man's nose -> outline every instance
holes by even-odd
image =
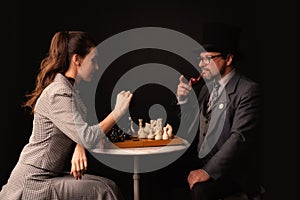
[[[204,67],[205,66],[204,62],[200,61],[198,65],[200,68]]]

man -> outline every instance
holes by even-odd
[[[212,23],[204,26],[203,41],[203,50],[199,51],[199,66],[201,69],[201,75],[206,83],[201,89],[198,96],[199,110],[197,123],[187,125],[197,127],[199,135],[197,149],[198,161],[196,161],[198,167],[190,171],[187,180],[191,191],[193,199],[210,200],[224,198],[232,194],[239,192],[243,192],[247,194],[249,199],[255,198],[259,191],[259,187],[256,183],[259,179],[256,169],[257,161],[252,160],[256,157],[259,132],[261,111],[261,94],[259,85],[243,75],[237,68],[237,63],[241,58],[238,48],[238,44],[240,29],[231,25],[225,24]],[[191,82],[186,83],[181,75],[177,89],[178,104],[181,106],[188,106],[189,94],[192,88]]]

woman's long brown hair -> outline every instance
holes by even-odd
[[[80,57],[84,57],[90,52],[91,48],[96,46],[96,42],[85,32],[77,31],[63,31],[55,33],[51,41],[50,47],[46,57],[42,60],[40,66],[40,70],[37,76],[35,89],[30,93],[26,94],[27,100],[23,103],[23,107],[27,107],[30,108],[32,115],[34,112],[34,108],[37,100],[41,94],[44,89],[51,83],[52,83],[57,73],[61,73],[63,74],[69,69],[70,60],[74,54],[78,54]]]

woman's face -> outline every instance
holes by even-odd
[[[89,82],[92,80],[94,74],[96,73],[93,73],[99,69],[98,58],[98,53],[96,48],[93,48],[89,54],[84,57],[80,67],[78,71],[78,75],[81,81],[82,80]]]

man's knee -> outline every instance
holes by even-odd
[[[192,191],[192,199],[194,200],[198,199],[205,200],[209,200],[211,199],[211,195],[209,191],[204,185],[205,184],[199,183],[197,183],[193,186]]]

